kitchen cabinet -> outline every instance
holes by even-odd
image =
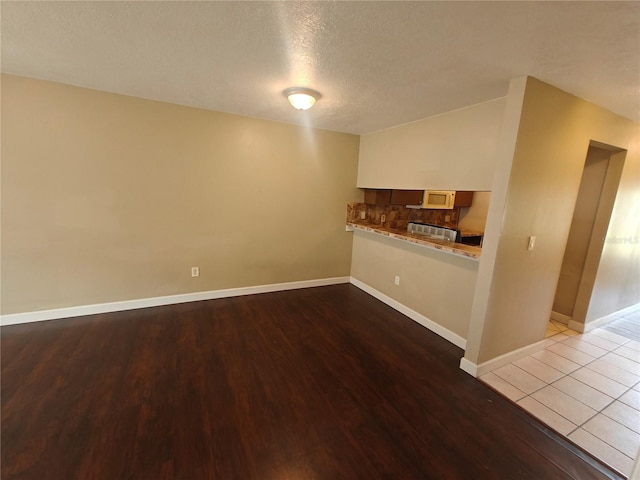
[[[423,190],[407,190],[385,189],[365,189],[364,203],[373,204],[380,206],[395,205],[418,205],[422,203],[423,194]]]
[[[391,197],[391,189],[365,189],[364,203],[369,204],[373,204],[383,206],[389,205]]]
[[[456,191],[454,203],[454,207],[471,207],[473,198],[474,191]]]
[[[391,199],[390,203],[393,205],[418,205],[422,203],[424,192],[423,190],[391,190]]]
[[[418,190],[379,189],[365,189],[364,203],[373,204],[380,206],[397,205],[421,205],[423,201],[424,190]],[[456,191],[454,207],[471,207],[474,191]]]

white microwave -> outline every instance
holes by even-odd
[[[453,209],[455,204],[456,191],[446,191],[428,190],[424,192],[423,202],[420,208],[429,209]]]

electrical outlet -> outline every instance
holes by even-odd
[[[366,218],[366,211],[360,211],[360,218],[361,220],[365,220]]]
[[[451,216],[450,215],[446,215],[445,218],[445,222],[450,222],[451,218]]]
[[[199,267],[192,267],[191,270],[191,276],[194,277],[199,277]]]
[[[394,279],[394,283],[397,287],[400,283],[400,277],[396,275]]]
[[[381,217],[381,223],[385,223],[386,219],[386,215],[382,214]]]

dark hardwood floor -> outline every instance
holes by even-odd
[[[326,287],[201,302],[2,328],[2,387],[1,474],[3,480],[168,479],[315,479],[598,479],[618,477],[457,367],[464,352],[353,286],[339,285]]]

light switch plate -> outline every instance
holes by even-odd
[[[535,245],[536,236],[529,236],[528,245],[527,250],[533,250]]]

